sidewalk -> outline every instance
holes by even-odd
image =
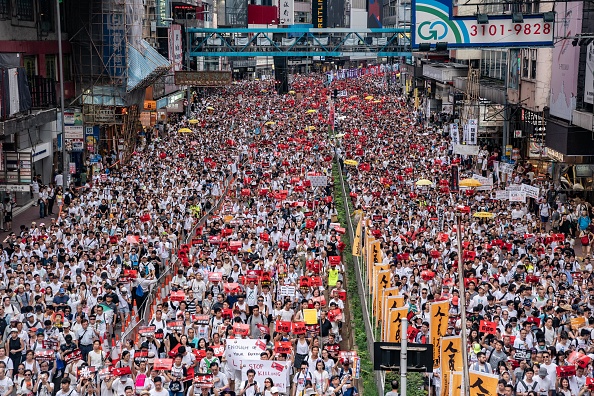
[[[29,228],[34,220],[38,225],[42,222],[47,225],[51,223],[51,218],[57,218],[58,209],[57,205],[54,205],[54,215],[48,216],[47,215],[44,219],[40,219],[39,214],[39,206],[32,206],[32,201],[30,203],[18,208],[13,212],[12,231],[19,235],[21,224]],[[8,230],[3,232],[0,231],[0,243],[8,236],[10,232]]]

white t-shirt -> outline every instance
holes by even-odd
[[[169,391],[163,388],[162,387],[161,391],[157,391],[156,389],[152,389],[150,392],[150,395],[153,396],[169,396]]]
[[[9,388],[14,385],[13,381],[8,377],[6,377],[2,380],[0,380],[0,395],[2,395],[6,394]]]

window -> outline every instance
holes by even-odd
[[[11,15],[10,14],[10,0],[0,0],[0,15],[5,16]]]
[[[23,21],[34,21],[34,16],[35,12],[34,8],[34,0],[15,0],[17,18]]]
[[[64,81],[72,81],[71,66],[71,59],[70,54],[64,54],[63,57],[63,67]]]
[[[46,78],[49,78],[55,80],[53,81],[58,81],[58,73],[57,56],[55,55],[46,55],[45,57],[46,69]]]
[[[28,79],[32,81],[32,77],[37,75],[37,56],[23,56],[23,65],[26,71]]]
[[[53,17],[55,12],[55,5],[52,1],[46,0],[38,3],[39,5],[39,16],[40,26],[43,32],[49,32],[55,30],[54,25],[54,21]]]
[[[537,65],[537,49],[531,49],[531,65],[530,78],[532,79],[536,79]]]
[[[523,49],[522,51],[523,55],[522,66],[522,77],[524,78],[528,78],[529,60],[529,54],[528,49]]]

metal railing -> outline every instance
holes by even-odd
[[[354,266],[357,283],[358,292],[362,299],[362,310],[367,338],[372,341],[367,343],[369,355],[373,362],[374,347],[373,344],[376,341],[374,327],[371,320],[371,305],[372,301],[369,297],[370,293],[366,283],[362,279],[367,279],[366,266],[362,257],[351,256],[356,264]],[[343,195],[343,202],[346,214],[346,226],[347,234],[351,245],[353,247],[355,230],[353,226],[349,204],[350,197],[348,193],[351,190],[345,187],[345,183],[343,175],[343,168],[337,159],[340,178],[340,183]],[[385,376],[384,372],[376,371],[375,374],[376,385],[378,390],[378,394],[383,395],[384,391]]]

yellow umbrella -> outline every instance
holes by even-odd
[[[294,95],[296,92],[293,90],[288,91],[289,94]]]
[[[420,179],[414,184],[417,186],[431,186],[433,184],[430,180],[426,179]]]
[[[313,113],[315,113],[318,111],[315,109],[309,109],[305,112],[309,114]]]
[[[374,97],[370,95],[368,96],[367,96],[363,99],[368,100],[373,100],[374,98]]]
[[[316,127],[314,126],[308,126],[308,128],[307,126],[308,130],[316,130]]]
[[[182,128],[177,131],[180,133],[192,133],[193,131],[191,129],[187,128]]]
[[[212,110],[210,111],[216,110],[211,106],[206,107],[207,110]]]
[[[485,212],[484,211],[480,212],[477,212],[473,214],[473,217],[480,218],[492,218],[496,215],[494,214],[489,212]]]
[[[189,123],[192,124],[198,124],[199,122],[200,121],[196,119],[193,119],[189,120]]]
[[[335,135],[335,138],[341,138],[345,136],[345,135],[346,134],[343,133]]]
[[[374,100],[373,103],[381,103],[381,100]]]
[[[264,124],[266,125],[273,125],[276,123],[272,121],[269,121]]]
[[[351,159],[344,160],[343,164],[350,166],[357,166],[359,164],[358,161],[352,159]]]
[[[475,179],[469,178],[468,179],[464,179],[459,182],[459,185],[462,187],[481,187],[482,185],[482,183]]]

